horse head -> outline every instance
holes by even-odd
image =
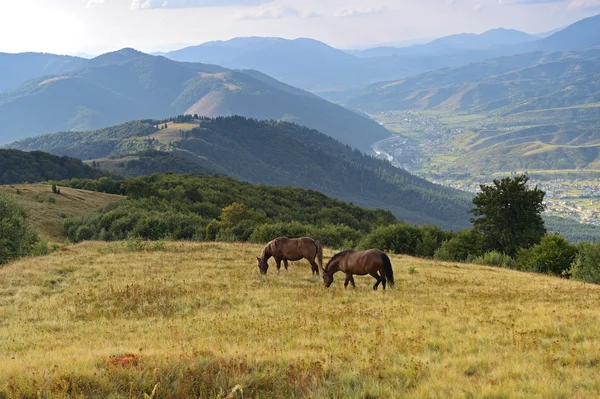
[[[262,275],[266,275],[267,271],[269,266],[267,261],[263,258],[259,257],[257,257],[258,264],[258,268],[260,272]]]

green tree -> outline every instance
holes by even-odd
[[[539,244],[535,245],[528,249],[523,249],[518,253],[517,260],[518,268],[522,270],[559,275],[569,275],[571,266],[577,255],[577,248],[562,237],[556,234],[550,234],[543,237]]]
[[[35,232],[30,228],[27,214],[25,210],[13,201],[8,198],[0,196],[0,264],[4,264],[14,259],[31,254],[39,240]]]
[[[476,217],[471,219],[475,230],[481,233],[485,239],[486,250],[494,250],[505,253],[513,257],[520,248],[528,248],[539,243],[546,230],[541,214],[545,208],[543,201],[545,192],[536,187],[532,189],[528,187],[527,183],[529,179],[525,174],[512,178],[508,177],[501,180],[495,179],[492,185],[481,185],[481,192],[473,200],[473,204],[477,207],[471,211]]]
[[[570,270],[570,273],[574,279],[590,283],[600,284],[600,241],[594,242],[596,243],[582,242],[578,248],[578,253],[574,261]]]

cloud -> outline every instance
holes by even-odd
[[[94,8],[104,3],[106,1],[104,0],[89,0],[86,6],[86,8]]]
[[[498,0],[498,4],[509,4],[507,5],[514,4],[519,5],[519,4],[523,5],[523,4],[527,5],[527,4],[531,5],[536,4],[542,4],[559,3],[563,3],[568,0]]]
[[[236,18],[242,20],[261,20],[270,19],[293,18],[313,18],[320,17],[320,15],[311,11],[306,11],[302,12],[296,9],[279,5],[277,6],[264,6],[257,9],[238,13]]]
[[[166,8],[192,8],[215,7],[242,6],[250,6],[259,5],[272,2],[274,0],[132,0],[131,8],[135,10],[143,9]],[[103,2],[105,0],[90,0],[90,2],[97,1]]]
[[[476,11],[480,11],[484,8],[483,4],[479,3],[479,4],[474,5],[473,9]]]
[[[579,9],[592,8],[596,8],[600,7],[600,0],[571,0],[567,8],[570,9]]]
[[[600,8],[600,0],[498,0],[498,4],[526,5],[544,4],[561,3],[565,3],[567,9],[577,9],[596,8]]]
[[[359,7],[348,8],[344,8],[337,11],[334,16],[338,18],[349,18],[367,16],[380,14],[386,11],[386,8],[382,7],[359,6]]]

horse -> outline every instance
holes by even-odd
[[[390,287],[394,287],[394,279],[392,267],[389,257],[383,252],[377,249],[372,249],[364,251],[345,250],[334,255],[326,265],[323,272],[323,278],[325,286],[328,287],[333,283],[333,277],[334,273],[341,271],[346,274],[346,279],[344,285],[346,288],[350,282],[355,289],[355,283],[352,275],[364,275],[369,274],[374,277],[377,281],[373,287],[373,290],[377,290],[379,284],[382,283],[384,291],[386,288],[386,283],[389,283]]]
[[[319,276],[320,272],[323,268],[323,247],[317,240],[307,237],[292,239],[285,237],[279,237],[267,243],[260,257],[257,257],[259,270],[261,274],[266,275],[269,266],[267,261],[272,257],[275,259],[278,273],[280,272],[281,261],[283,261],[286,270],[289,274],[288,261],[297,261],[304,258],[311,264],[313,274]]]

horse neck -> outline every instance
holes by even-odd
[[[340,262],[341,261],[337,260],[327,267],[327,273],[333,274],[339,271],[340,271]]]
[[[269,243],[264,249],[260,258],[266,261],[270,258],[272,257],[271,246]]]

